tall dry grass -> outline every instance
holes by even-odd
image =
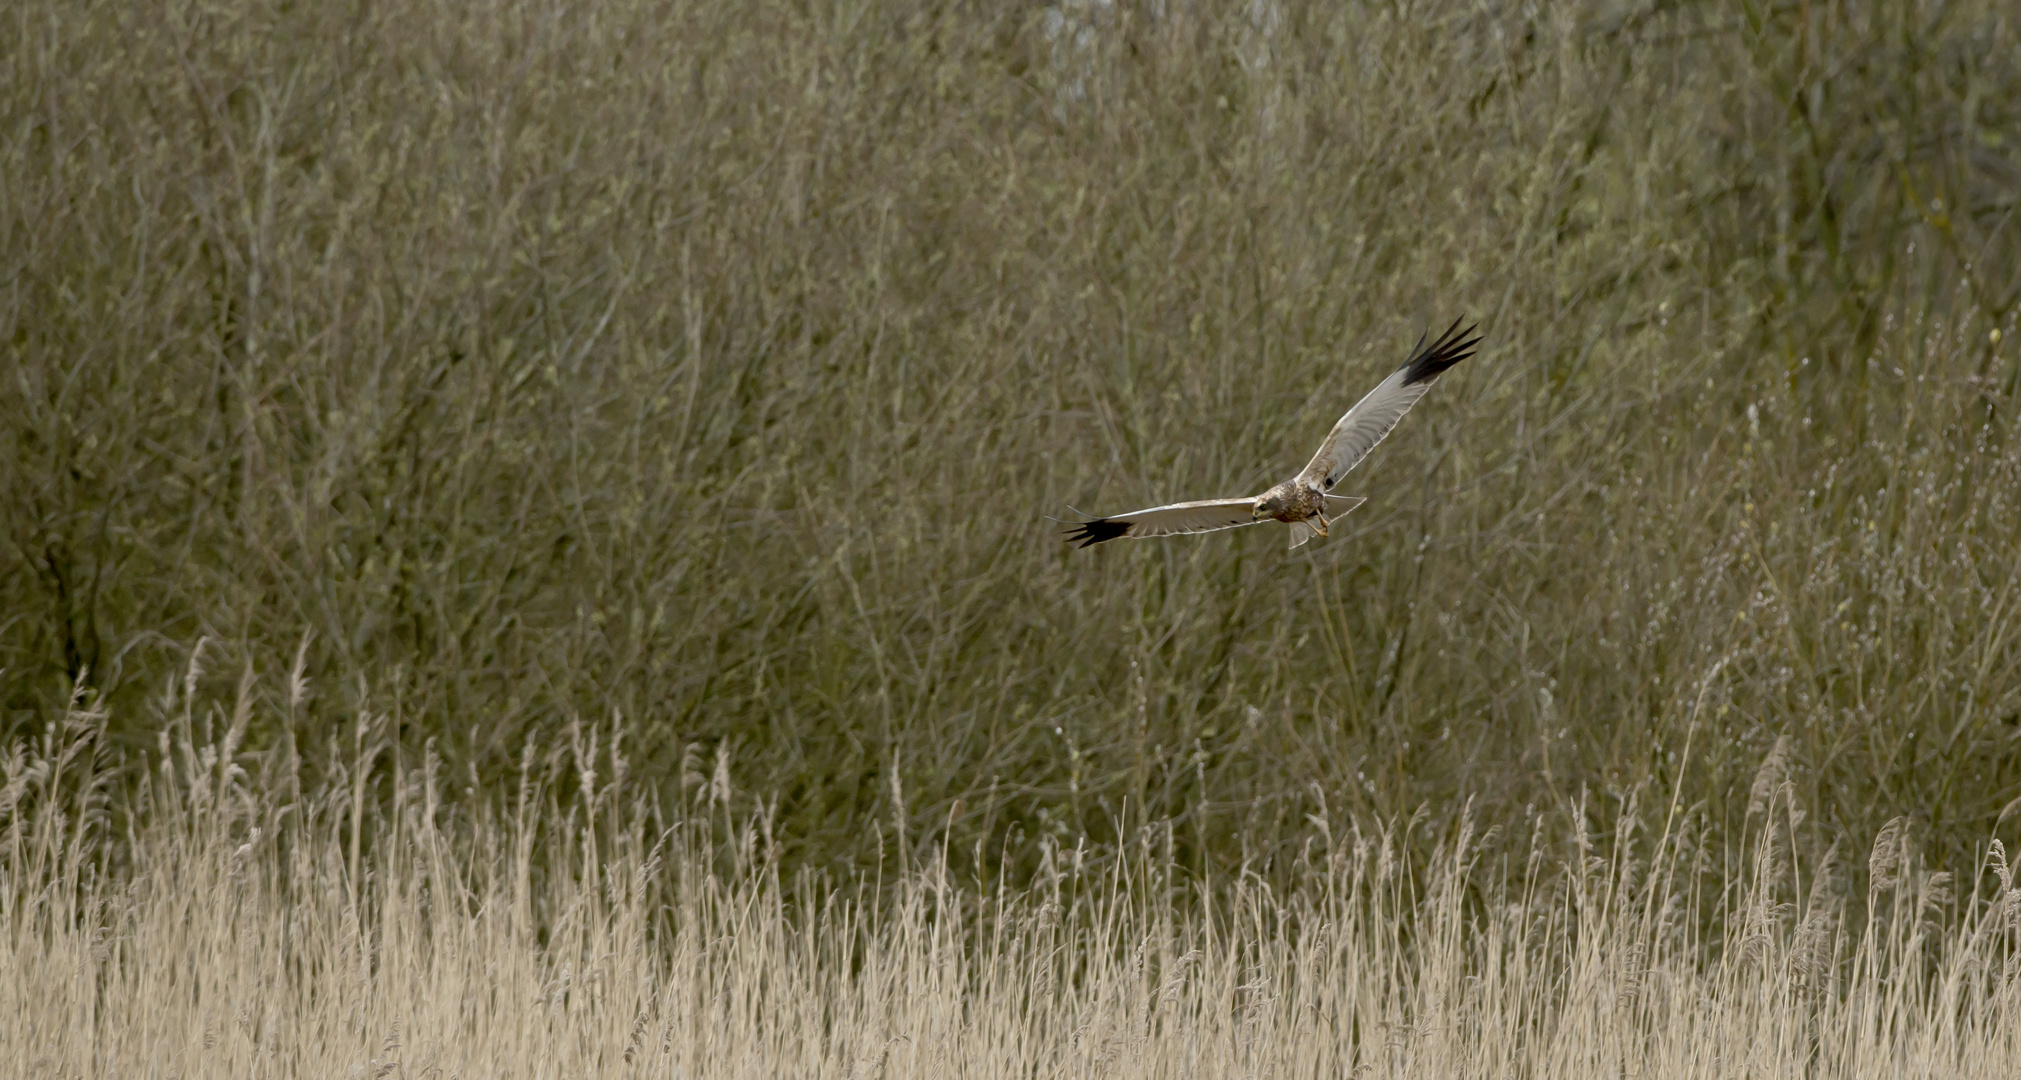
[[[1933,873],[1918,854],[1918,829],[1893,821],[1870,839],[1862,889],[1836,852],[1807,860],[1793,838],[1811,829],[1780,761],[1763,762],[1743,847],[1714,849],[1704,815],[1659,794],[1624,809],[1604,839],[1575,824],[1567,843],[1478,835],[1468,815],[1424,838],[1424,822],[1312,815],[1288,887],[1246,874],[1212,887],[1176,863],[1171,823],[1140,830],[1124,856],[1095,865],[1082,849],[1041,843],[1041,872],[1028,890],[955,875],[938,832],[890,887],[781,872],[772,816],[737,817],[717,781],[673,805],[648,800],[633,781],[623,727],[576,726],[555,753],[525,756],[514,793],[458,802],[438,757],[403,758],[372,715],[344,734],[343,768],[323,787],[298,791],[294,758],[245,754],[239,741],[261,707],[248,680],[233,710],[207,713],[171,683],[161,744],[132,802],[107,780],[107,716],[84,708],[6,755],[0,812],[0,1070],[19,1077],[1237,1077],[2011,1077],[2021,1051],[2021,893],[1997,841],[1968,874]]]

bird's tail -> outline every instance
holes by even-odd
[[[1328,525],[1351,512],[1365,502],[1365,497],[1349,496],[1337,496],[1329,494],[1325,496],[1328,501],[1328,510],[1338,508],[1337,512],[1323,513],[1323,520]],[[1298,521],[1290,524],[1289,549],[1297,549],[1315,536],[1320,535],[1319,528],[1308,521]]]

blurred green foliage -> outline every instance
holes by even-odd
[[[1313,806],[1385,816],[1472,799],[1489,822],[1577,799],[1669,798],[1738,827],[1759,765],[1780,739],[1801,800],[1837,830],[1913,813],[1947,843],[1982,840],[2021,790],[2021,459],[2014,324],[2021,283],[2021,42],[2001,3],[1189,3],[357,2],[141,5],[23,0],[0,35],[0,567],[0,683],[9,738],[60,711],[76,678],[105,700],[126,746],[153,747],[161,694],[207,637],[210,678],[282,691],[299,650],[310,696],[253,723],[247,754],[297,741],[313,767],[370,710],[411,750],[432,738],[470,792],[510,776],[523,748],[576,718],[617,729],[669,801],[723,786],[772,822],[790,858],[843,867],[897,841],[1023,851],[1033,835],[1103,834],[1140,815],[1174,820],[1187,860],[1250,860],[1296,838]],[[1047,517],[1255,491],[1299,466],[1333,419],[1431,327],[1469,312],[1488,337],[1342,489],[1371,497],[1330,539],[1287,556],[1275,530],[1068,550]]]

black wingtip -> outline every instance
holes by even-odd
[[[1454,322],[1442,336],[1428,347],[1421,345],[1405,363],[1404,387],[1435,379],[1446,370],[1472,355],[1474,347],[1481,341],[1479,336],[1468,338],[1477,328],[1477,324],[1462,330],[1459,325],[1465,320],[1463,316]]]
[[[1078,542],[1082,548],[1122,537],[1128,532],[1129,523],[1104,518],[1078,523],[1075,528],[1065,534],[1066,541],[1070,543]]]

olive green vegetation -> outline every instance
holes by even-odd
[[[1306,814],[1453,814],[1466,798],[1489,824],[1587,800],[1602,821],[1631,798],[1677,800],[1716,830],[1744,826],[1755,778],[1788,775],[1822,840],[1910,814],[1938,854],[1984,841],[2021,790],[2021,459],[2015,327],[2021,280],[2021,39],[2004,3],[1406,4],[568,2],[152,4],[22,1],[0,35],[0,420],[5,456],[0,641],[9,740],[61,716],[74,679],[102,700],[132,761],[156,745],[165,697],[199,643],[218,699],[250,668],[265,695],[241,751],[254,771],[292,742],[315,771],[378,739],[411,762],[432,739],[462,789],[503,783],[574,720],[623,738],[635,779],[763,811],[789,860],[863,866],[897,842],[1005,850],[1167,818],[1188,865],[1259,859],[1306,834]],[[1256,491],[1300,466],[1333,419],[1431,330],[1469,313],[1486,337],[1342,489],[1370,499],[1328,539],[1287,555],[1277,528],[1071,550],[1049,517]],[[285,707],[298,651],[308,698]]]

